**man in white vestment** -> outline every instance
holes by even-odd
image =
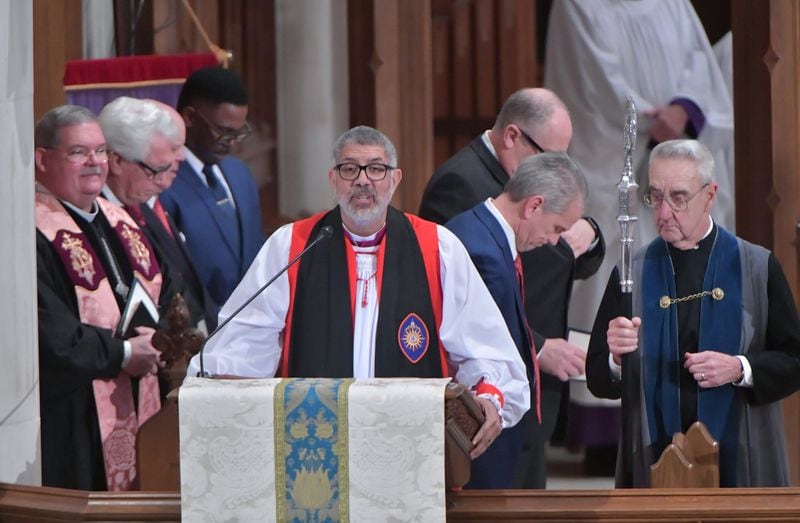
[[[640,187],[647,188],[647,159],[651,148],[657,143],[678,138],[696,138],[711,150],[717,166],[718,201],[712,212],[715,222],[729,230],[734,230],[733,130],[732,104],[725,81],[700,21],[688,0],[555,0],[550,16],[546,53],[545,85],[559,94],[571,113],[575,133],[568,153],[583,167],[592,197],[586,212],[597,220],[609,246],[617,245],[620,233],[616,218],[618,211],[616,187],[622,167],[625,100],[632,95],[638,113],[638,136],[634,159],[634,167]],[[570,324],[586,332],[591,328],[608,276],[620,256],[611,248],[600,270],[591,279],[576,283]],[[652,221],[640,218],[636,244],[646,244],[657,235]]]
[[[530,391],[525,367],[498,308],[460,241],[444,227],[398,211],[388,205],[402,176],[394,146],[385,135],[370,127],[358,126],[344,133],[336,142],[328,177],[338,205],[334,209],[282,227],[269,238],[219,315],[220,324],[328,226],[332,229],[332,238],[317,244],[211,339],[204,352],[204,370],[216,374],[256,377],[451,377],[473,391],[487,419],[473,439],[472,459],[483,453],[504,427],[514,426],[530,406]],[[193,377],[200,367],[199,356],[191,360],[187,374]]]

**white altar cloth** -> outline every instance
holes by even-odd
[[[450,379],[294,380],[269,379],[219,380],[187,378],[179,394],[182,521],[445,521],[444,430],[444,388]],[[338,400],[325,399],[324,391],[339,390]],[[302,383],[316,387],[314,393],[299,392]],[[276,407],[278,418],[287,420],[276,433]],[[338,409],[338,419],[331,413]]]

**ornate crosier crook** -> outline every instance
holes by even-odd
[[[624,161],[621,179],[617,186],[619,203],[619,213],[617,219],[621,233],[620,286],[623,294],[631,294],[633,286],[631,260],[633,248],[635,228],[637,220],[637,196],[638,186],[633,178],[632,158],[636,144],[637,123],[635,106],[632,97],[629,97],[626,104],[626,117],[624,135]],[[631,311],[626,311],[629,316]]]
[[[620,228],[621,257],[619,269],[623,316],[632,318],[632,299],[633,281],[631,264],[635,230],[637,219],[637,195],[638,187],[633,178],[633,155],[636,143],[637,126],[635,106],[632,97],[628,97],[625,116],[624,145],[624,162],[621,179],[617,186],[619,203],[619,213],[617,218]],[[640,381],[640,356],[637,351],[622,356],[622,416],[620,473],[617,487],[632,487],[634,472],[634,433],[640,425],[639,385]]]

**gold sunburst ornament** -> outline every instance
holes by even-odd
[[[422,346],[424,342],[424,338],[421,328],[412,320],[404,332],[403,337],[404,344],[413,350],[419,350]]]
[[[424,321],[416,313],[409,313],[401,323],[398,329],[397,336],[398,344],[400,349],[409,361],[416,363],[420,360],[427,351],[430,341],[429,331]]]

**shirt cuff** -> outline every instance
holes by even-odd
[[[592,218],[587,216],[580,218],[588,222],[593,230],[595,235],[593,240],[588,247],[586,252],[590,252],[594,250],[598,246],[600,238],[600,231],[599,226],[596,221]]]
[[[608,357],[609,364],[609,368],[613,379],[617,380],[621,380],[621,365],[617,365],[613,358],[613,354],[609,353],[609,359]]]
[[[124,353],[121,368],[125,368],[129,362],[131,358],[132,352],[132,347],[130,342],[124,339],[123,343],[124,349]]]
[[[737,383],[733,383],[734,386],[740,387],[753,388],[753,380],[752,369],[747,358],[741,354],[736,356],[741,363],[743,371],[743,376],[741,380]]]
[[[493,404],[502,420],[502,407],[497,395],[486,393],[482,393],[475,396],[479,398],[484,398],[488,400]]]
[[[493,404],[502,420],[503,416],[502,415],[504,400],[503,394],[497,388],[490,384],[485,382],[483,378],[472,389],[476,396],[476,397],[488,399]]]

